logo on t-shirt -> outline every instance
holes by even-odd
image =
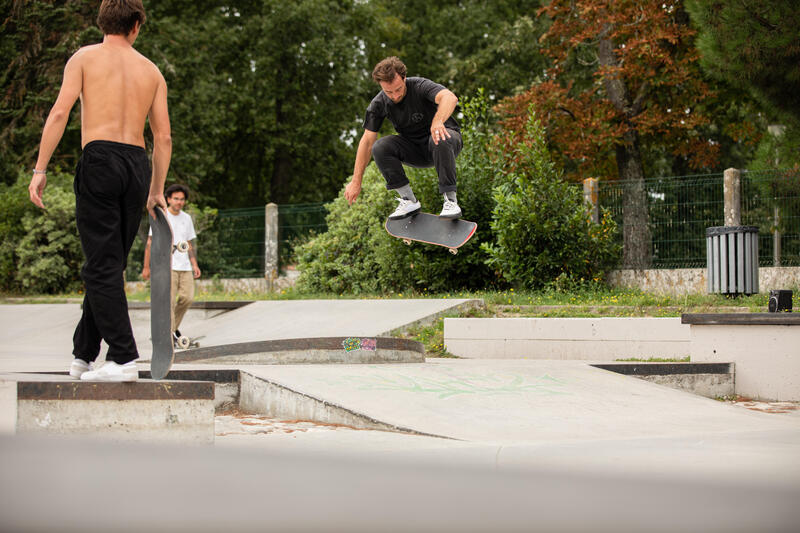
[[[411,118],[413,123],[418,123],[422,121],[424,117],[423,113],[422,113],[417,112],[412,114]]]

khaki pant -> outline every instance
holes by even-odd
[[[171,295],[173,303],[172,312],[172,332],[178,329],[186,312],[192,303],[194,296],[194,280],[192,271],[179,271],[173,270],[171,278]]]

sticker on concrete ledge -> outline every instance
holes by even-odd
[[[347,352],[358,350],[372,351],[376,351],[376,339],[372,338],[359,338],[349,337],[342,341],[343,348]]]

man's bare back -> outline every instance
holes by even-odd
[[[153,214],[155,204],[167,209],[163,191],[171,155],[171,135],[168,111],[166,82],[156,66],[132,47],[141,26],[137,23],[129,35],[106,34],[102,43],[82,48],[72,56],[65,66],[63,82],[57,99],[45,123],[38,158],[29,188],[30,199],[35,205],[44,208],[42,197],[46,184],[45,169],[62,136],[72,108],[77,99],[81,98],[82,147],[95,140],[110,141],[144,147],[144,126],[147,118],[153,135],[152,180],[146,208]]]
[[[143,132],[146,120],[154,101],[156,93],[163,79],[156,66],[130,46],[121,46],[109,43],[103,43],[82,48],[72,58],[82,73],[81,109],[82,123],[82,147],[94,140],[107,140],[145,147]]]

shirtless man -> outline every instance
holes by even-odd
[[[30,199],[37,206],[45,208],[42,198],[46,184],[46,167],[63,134],[72,106],[81,97],[82,154],[76,169],[74,188],[76,196],[76,221],[85,258],[81,273],[85,288],[82,316],[73,336],[75,358],[70,369],[70,376],[84,380],[113,381],[137,381],[138,372],[134,362],[138,354],[129,318],[123,276],[129,252],[139,226],[144,205],[153,214],[156,206],[166,207],[163,190],[171,155],[171,138],[165,80],[156,66],[134,49],[133,45],[146,18],[141,0],[102,0],[97,22],[104,35],[102,43],[81,48],[67,62],[60,92],[44,126],[38,157],[29,188]],[[152,172],[145,150],[144,126],[148,117],[154,141]],[[91,365],[99,355],[101,338],[108,346],[106,363],[95,371]]]

